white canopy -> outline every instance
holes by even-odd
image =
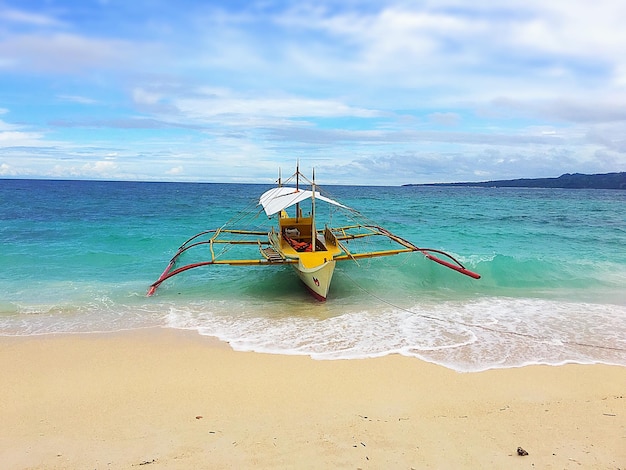
[[[277,187],[269,190],[262,194],[259,201],[268,216],[275,214],[295,204],[310,198],[313,196],[313,192],[309,190],[305,190],[288,187]],[[316,191],[315,198],[343,208],[350,209],[350,208],[322,195]]]

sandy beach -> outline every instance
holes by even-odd
[[[3,378],[0,394],[0,459],[4,469],[210,469],[243,468],[456,469],[461,468],[626,469],[626,368],[596,365],[537,366],[463,374],[408,357],[394,356],[363,360],[317,361],[304,357],[235,352],[227,345],[192,332],[152,329],[108,334],[58,335],[0,338],[0,368]],[[529,455],[517,455],[521,446]]]

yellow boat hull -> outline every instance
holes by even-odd
[[[300,279],[315,298],[321,301],[326,300],[330,286],[336,263],[334,260],[329,260],[320,265],[308,268],[301,262],[292,265]]]
[[[297,227],[299,233],[305,232],[306,236],[301,238],[311,240],[311,219],[303,218],[298,220],[284,217],[280,219],[280,232],[270,232],[268,238],[271,245],[284,259],[295,261],[292,266],[300,279],[314,297],[322,301],[326,300],[330,286],[336,263],[334,259],[341,251],[332,233],[327,231],[317,237],[318,251],[296,251],[286,238],[280,235],[286,227]]]

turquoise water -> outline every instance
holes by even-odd
[[[0,335],[32,335],[61,332],[111,331],[155,326],[190,329],[228,341],[234,349],[286,354],[304,354],[320,359],[360,358],[397,353],[413,356],[465,372],[529,364],[602,363],[626,365],[626,191],[408,187],[361,187],[333,186],[325,188],[328,194],[419,246],[446,250],[483,277],[478,282],[427,260],[418,253],[338,264],[327,303],[313,301],[290,268],[216,266],[193,270],[166,281],[152,298],[145,297],[147,288],[159,276],[180,244],[198,231],[219,227],[243,208],[252,208],[267,185],[0,180]],[[271,222],[261,215],[256,222],[270,227]]]

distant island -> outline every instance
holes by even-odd
[[[619,172],[617,173],[595,174],[566,173],[556,178],[527,178],[508,180],[500,180],[476,182],[438,183],[416,184],[406,184],[402,186],[459,186],[482,187],[508,187],[531,188],[552,188],[575,189],[619,189],[626,190],[626,172]]]

